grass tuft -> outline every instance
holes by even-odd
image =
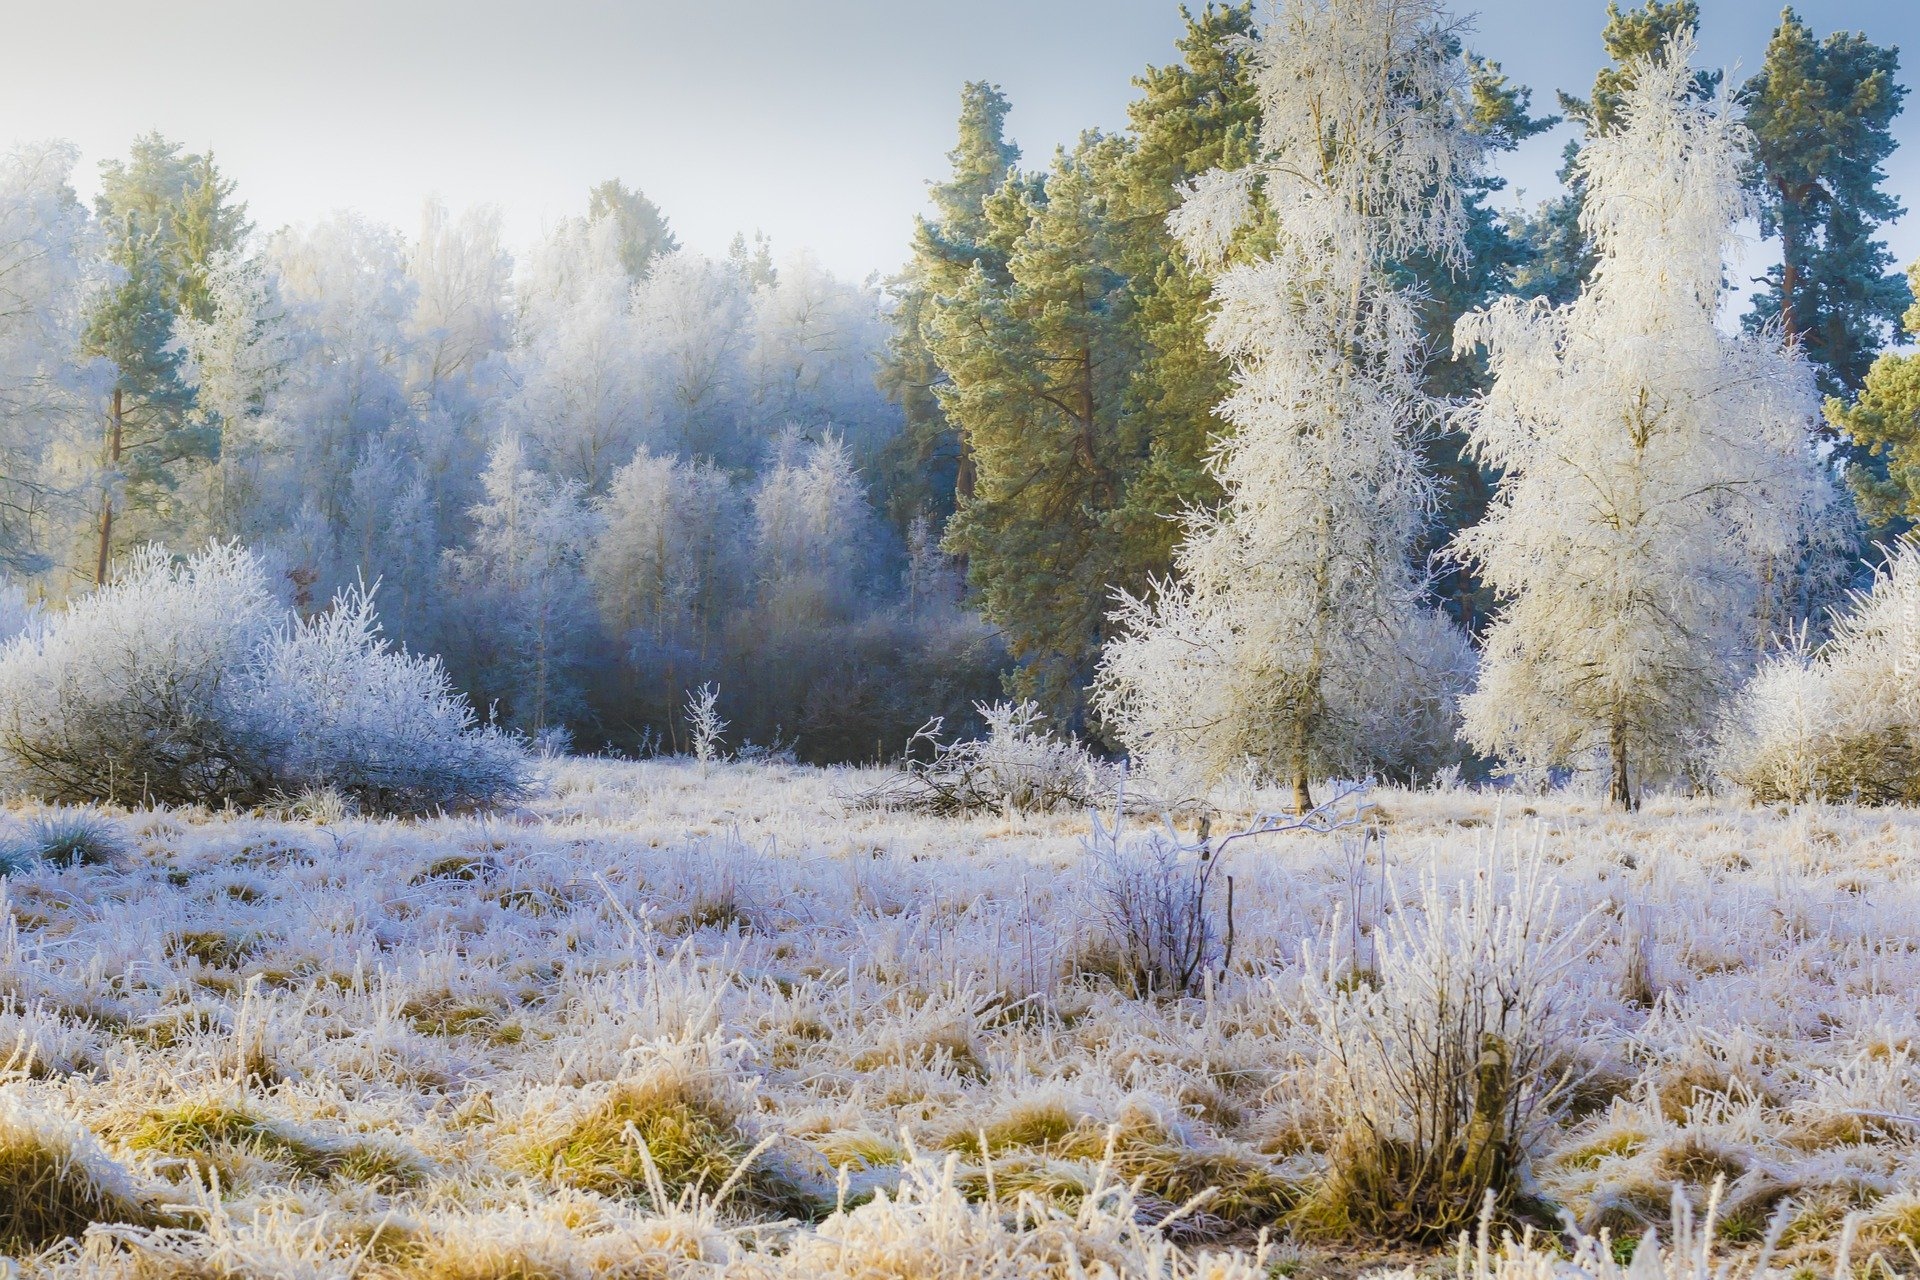
[[[678,1200],[689,1192],[711,1196],[738,1173],[756,1145],[739,1106],[714,1084],[691,1072],[661,1071],[643,1080],[622,1082],[558,1138],[538,1151],[541,1165],[561,1184],[615,1197],[641,1199],[649,1197],[649,1159],[667,1195]],[[742,1171],[727,1202],[761,1217],[812,1217],[826,1207],[763,1157]]]
[[[65,1239],[81,1236],[94,1223],[161,1225],[160,1216],[139,1196],[128,1173],[106,1156],[88,1131],[74,1121],[28,1108],[17,1094],[0,1094],[0,1254],[37,1252]]]

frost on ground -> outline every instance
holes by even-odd
[[[1920,815],[1833,807],[1781,812],[1674,800],[1625,817],[1577,799],[1376,791],[1367,829],[1265,836],[1232,844],[1204,902],[1219,962],[1190,996],[1156,997],[1127,979],[1112,931],[1114,885],[1085,814],[932,817],[861,803],[880,775],[765,765],[575,761],[551,765],[542,798],[508,817],[406,820],[276,820],[179,810],[129,813],[47,862],[30,847],[77,824],[28,809],[9,814],[0,985],[0,1232],[28,1275],[535,1277],[1242,1277],[1341,1274],[1410,1261],[1357,1243],[1392,1227],[1376,1183],[1443,1198],[1504,1158],[1523,1164],[1501,1212],[1609,1234],[1606,1246],[1489,1255],[1482,1274],[1598,1276],[1652,1227],[1667,1241],[1674,1196],[1702,1216],[1716,1182],[1715,1257],[1750,1258],[1772,1226],[1778,1274],[1833,1275],[1837,1252],[1913,1269],[1903,1237],[1920,1237],[1920,951]],[[1476,1017],[1469,1082],[1498,1066],[1515,1077],[1495,1107],[1469,1089],[1458,1133],[1425,1135],[1406,1095],[1434,1000]],[[1229,795],[1217,831],[1284,797]],[[1423,1148],[1449,1153],[1437,1181],[1402,1166]],[[1445,1237],[1418,1255],[1452,1270]]]

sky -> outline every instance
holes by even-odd
[[[0,85],[0,140],[69,139],[83,152],[77,184],[90,195],[96,164],[154,128],[196,150],[211,146],[263,231],[348,207],[411,231],[430,193],[455,207],[496,204],[516,248],[583,209],[588,187],[611,176],[642,188],[662,206],[683,243],[718,254],[738,232],[767,232],[777,255],[808,246],[834,271],[857,278],[900,265],[929,181],[943,174],[962,82],[980,78],[1000,84],[1013,102],[1008,131],[1035,165],[1087,127],[1121,128],[1136,73],[1173,59],[1179,0],[541,0],[89,0],[0,0],[12,55]],[[1551,107],[1555,88],[1585,93],[1600,62],[1605,0],[1482,0],[1469,43],[1536,91],[1536,108]],[[1780,8],[1775,0],[1703,0],[1702,62],[1746,74],[1758,67]],[[1920,0],[1803,0],[1797,7],[1817,32],[1858,28],[1877,41],[1920,51]],[[1506,159],[1502,167],[1529,203],[1553,193],[1565,127]],[[1895,191],[1920,207],[1920,98],[1898,129],[1905,147],[1890,166]],[[1920,255],[1920,213],[1894,227],[1890,239],[1903,264]]]

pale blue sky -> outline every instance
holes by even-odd
[[[854,275],[898,265],[927,180],[941,174],[962,80],[993,79],[1014,101],[1009,130],[1036,163],[1085,126],[1121,126],[1133,76],[1147,63],[1171,60],[1178,0],[744,0],[724,5],[632,0],[171,0],[90,0],[89,4],[1,0],[11,57],[0,81],[0,138],[67,137],[83,148],[85,174],[138,132],[155,127],[196,147],[213,145],[265,229],[347,205],[411,228],[424,195],[500,205],[516,244],[581,207],[589,184],[617,175],[653,194],[687,243],[718,252],[737,230],[766,229],[779,250],[811,244],[833,268]],[[1604,0],[1482,0],[1473,41],[1550,106],[1556,87],[1585,91],[1598,64]],[[1779,10],[1771,0],[1704,0],[1703,61],[1756,68]],[[1808,0],[1798,8],[1819,31],[1857,27],[1920,56],[1920,1]],[[1560,139],[1534,142],[1507,167],[1531,200],[1551,193]],[[1920,205],[1920,97],[1899,130],[1910,146],[1894,163],[1897,190]],[[1920,254],[1920,214],[1893,235],[1903,260]]]

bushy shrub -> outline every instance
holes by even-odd
[[[305,621],[284,621],[256,654],[245,689],[253,735],[273,744],[270,754],[276,791],[287,793],[337,792],[364,812],[415,813],[443,809],[469,809],[520,795],[526,787],[527,754],[500,731],[477,726],[470,705],[453,687],[439,659],[395,649],[382,638],[371,591],[359,586],[342,594],[329,610]]]
[[[1568,1052],[1578,1013],[1565,971],[1581,954],[1577,930],[1559,927],[1556,895],[1537,856],[1507,867],[1490,858],[1452,902],[1434,874],[1427,874],[1419,902],[1398,903],[1378,929],[1376,971],[1329,963],[1306,987],[1308,1013],[1336,1085],[1344,1130],[1334,1143],[1323,1208],[1337,1224],[1381,1238],[1442,1240],[1467,1227],[1489,1202],[1503,1214],[1516,1206],[1526,1181],[1528,1160],[1568,1083],[1555,1068]]]
[[[153,546],[138,551],[113,582],[0,648],[0,787],[58,803],[123,802],[261,804],[276,796],[331,785],[371,812],[407,812],[472,806],[520,795],[527,783],[526,753],[495,730],[478,726],[437,660],[394,650],[380,636],[370,591],[349,591],[318,617],[299,621],[275,600],[259,560],[238,546],[214,545],[181,564]]]
[[[914,737],[897,774],[862,796],[868,802],[939,814],[1004,810],[1040,812],[1101,806],[1117,793],[1121,776],[1119,768],[1099,762],[1074,736],[1058,737],[1043,725],[1046,716],[1031,701],[976,705],[988,731],[986,737],[954,742],[941,740],[942,720],[929,721]],[[915,758],[917,749],[924,749],[928,758]]]
[[[1920,545],[1909,542],[1895,553],[1868,592],[1854,594],[1852,611],[1836,619],[1832,638],[1816,650],[1801,640],[1766,663],[1738,698],[1722,728],[1719,750],[1721,772],[1763,802],[1820,800],[1883,804],[1920,802]]]
[[[1219,907],[1210,882],[1218,862],[1207,843],[1183,844],[1171,828],[1128,835],[1121,832],[1122,816],[1116,812],[1111,825],[1095,814],[1093,835],[1083,841],[1087,886],[1092,897],[1090,910],[1101,931],[1096,945],[1102,954],[1086,958],[1105,962],[1106,968],[1128,994],[1186,995],[1222,957]]]
[[[11,641],[0,653],[0,777],[9,792],[35,794],[52,803],[142,800],[174,805],[227,797],[246,803],[263,798],[273,783],[264,743],[246,731],[242,691],[253,655],[269,640],[281,612],[254,557],[237,547],[215,546],[183,565],[174,565],[158,547],[138,550],[115,582]]]

